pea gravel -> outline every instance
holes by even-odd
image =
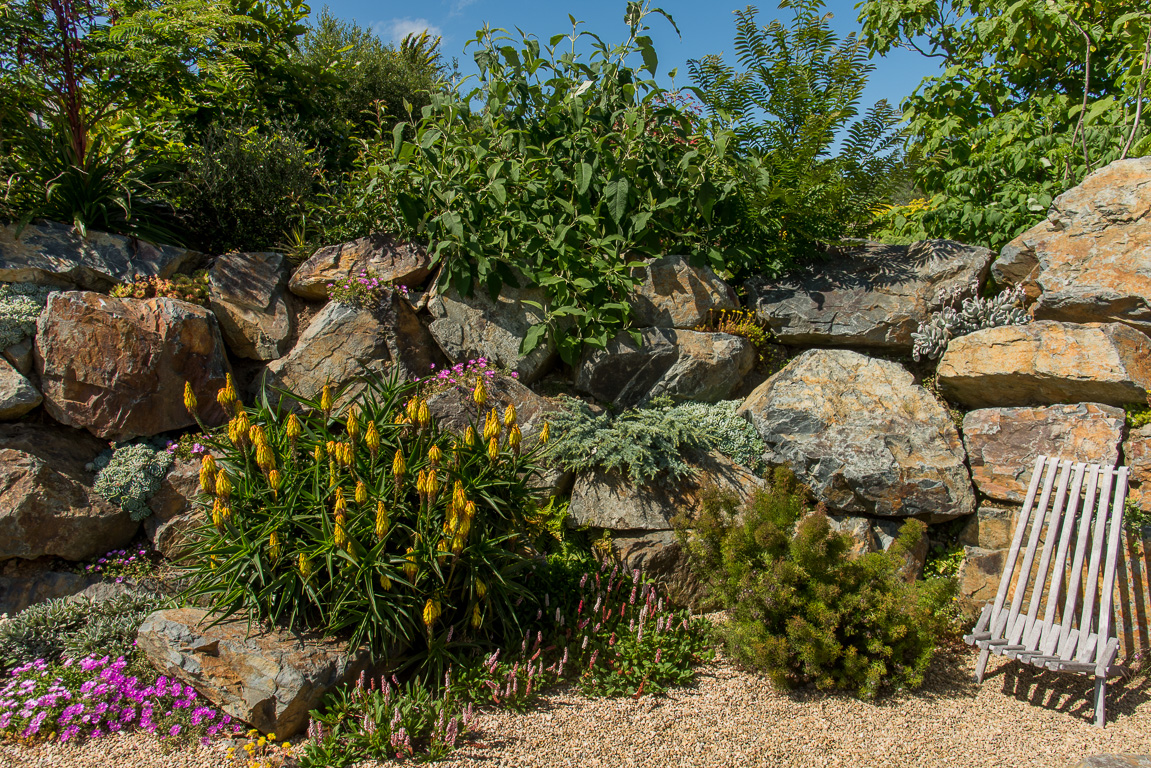
[[[1021,768],[1031,766],[1062,768],[1085,756],[1104,753],[1151,753],[1151,700],[1145,678],[1114,681],[1108,695],[1108,725],[1103,731],[1093,727],[1090,679],[1035,671],[993,656],[983,686],[971,682],[975,653],[960,651],[940,654],[920,691],[890,695],[876,704],[813,691],[777,692],[764,677],[738,670],[722,658],[702,668],[697,684],[660,697],[614,700],[587,700],[570,686],[549,692],[529,713],[484,712],[472,740],[440,765],[444,768],[566,766],[583,768],[765,766],[844,768],[929,766],[933,768]],[[100,768],[123,765],[135,768],[214,768],[227,765],[221,745],[161,753],[153,739],[136,733],[77,745],[0,746],[0,765],[22,768]]]

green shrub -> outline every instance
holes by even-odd
[[[64,657],[79,659],[95,653],[100,656],[129,656],[135,651],[136,631],[147,615],[163,605],[162,597],[146,592],[128,592],[106,600],[94,600],[84,597],[60,598],[33,605],[0,624],[0,668],[9,668],[39,660],[54,662]]]
[[[532,481],[537,451],[520,445],[514,414],[489,412],[487,421],[461,436],[440,432],[413,384],[403,383],[397,376],[370,379],[361,394],[336,414],[331,407],[342,396],[326,386],[315,401],[283,392],[298,414],[271,407],[266,398],[251,409],[237,403],[231,383],[220,395],[233,417],[226,427],[200,439],[212,454],[203,460],[201,484],[212,491],[202,502],[212,506],[211,521],[201,531],[196,560],[190,564],[194,585],[190,594],[207,596],[221,615],[238,613],[279,625],[319,630],[368,644],[377,655],[405,653],[405,662],[435,675],[452,661],[446,649],[451,636],[462,650],[519,636],[516,601],[533,601],[522,581],[531,562],[529,512],[534,506]]]
[[[121,444],[109,451],[103,451],[90,465],[98,471],[92,489],[97,495],[118,506],[137,522],[152,514],[147,502],[159,488],[173,461],[173,455],[164,450],[158,450],[145,441],[126,445]]]
[[[215,254],[231,251],[261,251],[276,248],[305,211],[305,204],[314,197],[320,159],[290,127],[278,126],[262,131],[255,128],[237,129],[214,126],[206,132],[201,144],[193,150],[178,205],[181,219],[196,248]]]
[[[46,304],[49,293],[54,289],[44,286],[28,283],[16,283],[8,284],[0,283],[0,351],[35,335],[37,319]]]
[[[904,577],[905,556],[923,535],[925,524],[912,520],[902,527],[897,542],[887,551],[850,558],[851,538],[831,530],[826,514],[808,509],[789,472],[777,472],[770,488],[760,492],[741,510],[735,495],[707,493],[697,520],[676,519],[677,529],[697,573],[729,611],[730,621],[722,630],[726,647],[737,662],[765,672],[780,688],[813,683],[820,689],[846,689],[869,699],[885,687],[918,687],[933,655],[943,619],[941,613],[953,594],[953,582],[909,583]]]
[[[551,423],[557,437],[550,450],[550,456],[567,469],[578,472],[597,467],[627,474],[632,481],[640,483],[660,479],[677,479],[691,475],[696,471],[683,456],[687,450],[719,450],[737,462],[758,472],[765,448],[753,425],[735,414],[739,401],[729,401],[712,404],[693,402],[672,405],[670,400],[656,399],[643,408],[629,410],[615,416],[605,412],[597,416],[582,401],[568,400],[566,410],[555,415]]]

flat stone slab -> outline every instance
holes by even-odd
[[[939,292],[943,290],[969,293],[971,284],[982,285],[994,255],[989,249],[942,240],[929,240],[905,246],[872,244],[851,249],[780,279],[754,278],[746,282],[750,304],[783,344],[809,346],[858,347],[907,351],[912,348],[911,334],[940,307]]]

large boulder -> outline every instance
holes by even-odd
[[[915,384],[912,375],[898,364],[843,350],[809,350],[791,361],[788,366],[757,388],[737,411],[754,425],[766,443],[765,461],[773,465],[786,465],[833,511],[885,517],[919,516],[933,523],[973,513],[975,500],[958,431],[943,405],[926,390]]]
[[[575,373],[575,388],[601,401],[610,402],[619,407],[631,407],[663,394],[677,400],[715,402],[727,398],[737,389],[755,365],[756,351],[753,344],[745,338],[728,334],[663,328],[645,328],[640,331],[642,343],[637,346],[629,333],[621,334],[602,349],[589,349],[584,352]]]
[[[1117,323],[1080,325],[1041,320],[1027,325],[989,328],[951,340],[938,366],[937,379],[940,389],[947,398],[970,408],[1002,407],[1090,402],[1121,406],[1128,403],[1144,401],[1151,386],[1151,338],[1127,326]]]
[[[963,422],[964,441],[975,486],[985,496],[995,500],[1023,504],[1037,456],[1044,455],[1059,459],[1113,466],[1118,462],[1125,421],[1123,409],[1092,403],[1077,403],[1044,407],[998,408],[982,409],[967,413]]]
[[[328,298],[328,284],[359,275],[366,272],[386,282],[411,287],[421,286],[430,274],[430,258],[422,247],[399,240],[390,234],[378,233],[351,242],[320,248],[314,255],[298,267],[291,279],[289,289],[294,294],[308,300],[322,300]]]
[[[1087,176],[1081,184],[1056,197],[1046,220],[1015,238],[1004,247],[991,269],[998,283],[1024,286],[1026,292],[1036,299],[1033,306],[1034,318],[1080,323],[1099,322],[1123,322],[1151,334],[1151,156],[1111,163]]]
[[[195,541],[193,532],[207,520],[204,508],[194,503],[200,492],[199,481],[200,461],[176,459],[157,490],[147,502],[152,512],[144,521],[144,528],[155,549],[170,560],[177,560],[189,553]]]
[[[195,304],[167,298],[142,299],[117,299],[91,292],[52,293],[37,325],[36,356],[45,408],[54,419],[66,425],[82,427],[105,439],[124,440],[184,428],[196,423],[183,404],[184,382],[190,382],[198,399],[200,418],[208,424],[219,423],[224,415],[214,399],[230,370],[218,326],[211,312]]]
[[[987,249],[943,240],[930,240],[904,246],[872,244],[853,248],[780,279],[755,278],[747,282],[750,304],[784,344],[810,346],[847,346],[908,351],[912,348],[911,334],[940,307],[940,292],[966,292],[983,281],[994,254]]]
[[[352,384],[345,392],[345,401],[363,390],[363,385],[354,381],[366,373],[379,373],[396,367],[406,379],[426,375],[433,365],[438,366],[445,362],[433,340],[406,299],[395,291],[385,291],[378,306],[372,310],[356,308],[335,302],[328,303],[312,320],[288,354],[267,364],[267,383],[309,398],[317,395],[327,382],[337,386]]]
[[[209,291],[211,306],[230,349],[237,356],[258,360],[272,360],[284,354],[292,330],[293,320],[284,293],[287,274],[283,254],[268,252],[224,254],[217,259],[209,273]]]
[[[557,359],[555,342],[545,336],[529,354],[520,355],[521,343],[532,326],[544,321],[546,312],[535,305],[547,308],[546,295],[541,288],[531,286],[520,288],[504,285],[494,302],[483,288],[477,289],[471,297],[465,297],[453,288],[434,294],[426,305],[433,319],[428,328],[444,352],[455,362],[484,358],[494,365],[515,371],[523,383],[531,383],[547,373]]]
[[[618,473],[597,468],[578,475],[572,491],[569,510],[572,521],[579,526],[629,532],[632,536],[648,531],[669,530],[673,527],[671,519],[681,512],[689,514],[700,507],[700,491],[711,486],[721,491],[730,491],[743,501],[749,499],[756,490],[764,486],[764,481],[752,472],[718,453],[689,457],[697,471],[695,475],[676,481],[637,483]]]
[[[5,360],[0,359],[0,420],[9,420],[19,418],[30,411],[42,402],[42,398],[40,394],[31,383]]]
[[[226,713],[266,733],[274,732],[278,738],[287,738],[305,729],[310,709],[317,708],[326,692],[352,681],[369,665],[367,649],[351,654],[341,641],[280,632],[259,632],[244,620],[228,620],[209,627],[210,616],[202,609],[184,608],[159,611],[148,616],[137,632],[138,647],[160,672],[190,685]]]
[[[641,267],[633,269],[632,275],[641,281],[630,297],[634,325],[642,327],[646,326],[693,329],[705,322],[714,310],[735,310],[739,305],[734,290],[716,275],[710,267],[694,267],[683,256],[669,255],[651,261]]]
[[[15,225],[0,226],[0,282],[31,282],[90,290],[107,290],[116,284],[147,277],[167,278],[197,263],[203,255],[182,248],[156,245],[125,236],[89,231],[87,237],[82,237],[74,227],[54,222],[43,222],[26,226],[17,238]]]
[[[1129,467],[1129,486],[1128,499],[1145,513],[1151,513],[1151,423],[1130,431],[1123,446],[1124,463]]]
[[[16,557],[30,559],[51,556],[72,560],[86,560],[128,543],[140,526],[125,512],[90,492],[95,475],[86,468],[107,445],[87,433],[57,425],[21,424],[0,424],[0,560]]]
[[[977,606],[991,602],[995,599],[1002,574],[1009,553],[1009,549],[986,549],[979,547],[965,546],[963,559],[957,572],[958,590],[960,595]]]
[[[53,570],[41,562],[15,560],[8,561],[0,575],[0,614],[13,615],[35,604],[80,593],[100,580],[100,576],[95,574],[83,574],[70,571]]]

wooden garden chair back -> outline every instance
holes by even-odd
[[[1106,679],[1122,671],[1114,665],[1119,643],[1113,632],[1113,597],[1121,540],[1128,470],[1038,456],[1016,527],[993,605],[985,606],[973,633],[963,637],[966,643],[981,649],[975,673],[976,681],[981,683],[991,652],[1046,669],[1095,676],[1095,725],[1104,726]]]

